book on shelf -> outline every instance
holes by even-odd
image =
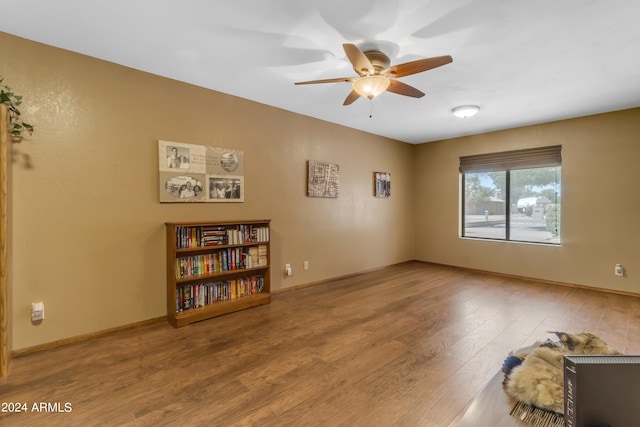
[[[209,226],[202,226],[201,229],[201,246],[222,245],[228,243],[227,233],[225,228],[217,226],[213,227]]]
[[[201,239],[201,246],[209,246],[222,245],[227,244],[227,241],[226,236],[206,236]]]
[[[181,303],[182,301],[181,311],[188,310],[192,308],[192,295],[191,293],[192,287],[183,287],[182,290],[182,294]]]
[[[260,266],[264,266],[268,265],[267,258],[267,246],[265,245],[259,245],[258,248],[258,265]]]
[[[246,269],[249,269],[254,268],[254,264],[252,256],[249,251],[242,253],[244,265]]]

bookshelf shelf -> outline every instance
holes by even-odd
[[[271,302],[270,284],[270,220],[250,220],[238,222],[176,222],[166,223],[167,253],[167,318],[170,324],[177,328],[199,321]]]
[[[193,282],[197,282],[210,279],[218,279],[231,277],[233,278],[246,276],[249,273],[253,272],[257,274],[263,271],[267,270],[268,267],[260,267],[245,269],[239,269],[220,272],[181,278],[176,278],[175,280],[176,284],[180,284]]]

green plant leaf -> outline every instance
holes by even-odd
[[[22,121],[21,117],[21,113],[18,108],[22,101],[22,96],[15,94],[9,86],[0,84],[0,103],[6,104],[10,112],[9,117],[12,128],[11,132],[12,136],[21,137],[23,132],[27,131],[31,135],[34,129],[35,128],[31,125]],[[4,82],[4,77],[0,77],[0,83]]]

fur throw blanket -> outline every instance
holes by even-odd
[[[504,389],[506,393],[518,401],[561,414],[564,412],[564,369],[563,362],[565,354],[584,355],[615,355],[621,353],[609,346],[599,337],[591,333],[570,334],[563,332],[554,332],[560,341],[551,341],[539,342],[510,354],[505,360],[502,369],[505,376],[504,383]]]

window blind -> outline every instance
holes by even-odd
[[[562,145],[556,145],[554,146],[538,147],[529,149],[525,149],[494,153],[489,153],[460,157],[459,169],[461,173],[478,172],[486,172],[545,167],[561,166],[562,160],[561,153]]]

